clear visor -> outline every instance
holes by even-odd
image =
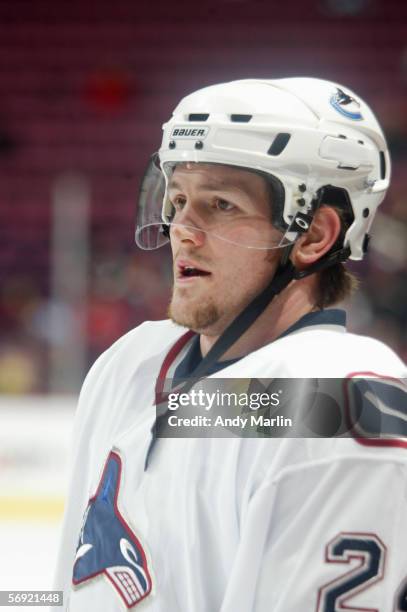
[[[252,188],[246,191],[240,187],[217,185],[218,181],[201,181],[198,175],[198,180],[188,181],[188,170],[193,170],[196,162],[182,163],[183,171],[178,175],[175,171],[176,163],[164,163],[161,169],[157,153],[152,158],[143,179],[139,196],[135,237],[138,247],[147,250],[157,249],[170,241],[170,236],[186,237],[199,241],[203,239],[218,240],[247,249],[269,250],[283,248],[292,243],[296,236],[293,232],[284,234],[272,226],[270,203],[263,193],[258,198]]]

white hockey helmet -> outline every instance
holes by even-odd
[[[390,160],[384,135],[374,115],[367,104],[346,87],[325,80],[301,77],[272,80],[252,79],[235,81],[203,88],[183,98],[174,111],[170,120],[162,126],[164,131],[162,145],[145,176],[140,194],[135,242],[142,248],[157,248],[169,240],[165,226],[171,223],[172,209],[166,191],[169,176],[177,163],[188,162],[224,164],[258,171],[268,176],[274,188],[272,212],[273,224],[284,232],[288,243],[293,242],[300,232],[307,229],[317,202],[329,204],[323,194],[328,189],[341,190],[351,208],[351,223],[340,246],[347,247],[349,258],[362,260],[367,244],[367,236],[377,208],[384,198],[390,179]]]

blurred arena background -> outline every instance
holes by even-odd
[[[375,224],[369,257],[363,265],[351,265],[360,280],[360,291],[346,307],[351,314],[350,330],[377,337],[392,346],[402,358],[407,356],[407,239],[407,107],[407,3],[403,0],[211,0],[138,3],[132,0],[82,2],[63,0],[3,0],[0,4],[0,526],[0,589],[50,588],[66,480],[67,451],[76,396],[88,367],[114,340],[143,320],[165,318],[170,284],[170,257],[163,252],[141,252],[134,245],[135,206],[140,179],[150,155],[160,146],[161,126],[181,96],[205,85],[234,79],[255,77],[312,76],[334,80],[356,90],[374,109],[387,135],[393,162],[392,186]]]

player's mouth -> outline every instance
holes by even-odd
[[[178,260],[176,267],[176,280],[182,283],[195,280],[197,278],[201,278],[210,276],[211,272],[200,267],[193,262],[188,261],[184,260]]]

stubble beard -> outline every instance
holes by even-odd
[[[241,296],[241,300],[236,299],[231,310],[231,304],[224,303],[220,306],[214,303],[213,299],[207,297],[206,301],[202,300],[197,302],[187,303],[190,301],[183,296],[184,290],[179,288],[173,287],[172,296],[167,312],[168,317],[176,324],[194,331],[199,334],[212,335],[220,335],[224,330],[238,315],[266,286],[272,279],[278,266],[280,255],[276,256],[274,250],[266,253],[265,261],[270,264],[271,272],[270,276],[264,284],[257,287],[252,287],[246,295]],[[177,290],[181,293],[177,295]]]
[[[190,329],[198,333],[202,333],[215,325],[219,320],[221,315],[219,309],[212,301],[202,302],[198,304],[194,304],[182,303],[182,297],[180,298],[175,295],[176,290],[174,288],[172,296],[168,309],[168,316],[173,322],[179,325]],[[177,303],[180,299],[181,303]]]

